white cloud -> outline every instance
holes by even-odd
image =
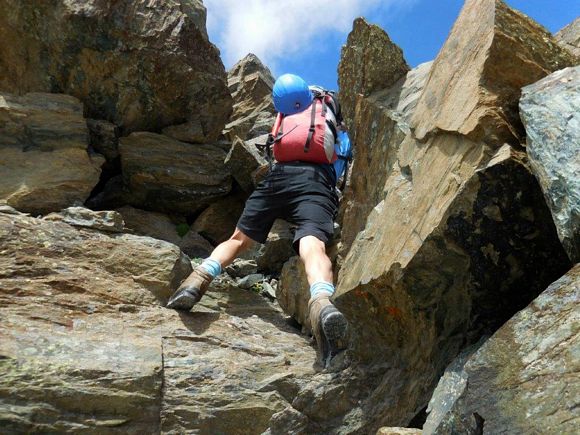
[[[277,63],[285,56],[294,55],[303,50],[314,50],[328,32],[344,33],[345,37],[351,29],[353,19],[359,16],[366,16],[372,20],[374,13],[384,14],[393,7],[412,4],[415,0],[240,0],[203,0],[208,12],[208,30],[212,41],[218,45],[222,52],[222,59],[228,68],[251,51],[274,70]]]

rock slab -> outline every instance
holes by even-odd
[[[468,359],[460,373],[465,380],[449,399],[453,405],[435,428],[424,430],[424,434],[482,433],[486,434],[507,433],[573,433],[577,431],[579,414],[577,409],[580,387],[580,361],[577,356],[580,348],[578,301],[580,297],[580,265],[576,265],[568,273],[548,287],[537,299],[507,322],[472,356]]]
[[[0,92],[0,198],[19,210],[36,214],[44,214],[75,205],[82,205],[98,182],[104,158],[97,154],[88,154],[88,131],[86,121],[83,117],[83,105],[79,100],[71,96],[59,94],[31,93],[21,96]]]
[[[580,262],[580,80],[580,66],[556,72],[536,83],[524,88],[520,105],[520,110],[527,134],[527,150],[533,170],[541,186],[553,216],[559,236],[572,262]]]
[[[554,38],[541,26],[516,10],[510,8],[502,0],[467,0],[450,34],[438,55],[413,119],[413,125],[417,138],[422,140],[428,135],[438,131],[457,132],[472,139],[498,146],[508,143],[515,145],[523,140],[525,134],[519,120],[517,107],[521,88],[539,80],[552,72],[575,64],[575,56],[559,46]]]

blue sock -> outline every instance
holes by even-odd
[[[335,289],[334,285],[331,283],[323,281],[320,281],[313,283],[310,287],[311,298],[319,295],[323,293],[328,293],[329,298],[333,293],[334,293]]]
[[[210,258],[206,258],[200,266],[201,267],[205,270],[214,278],[220,274],[222,270],[221,265],[219,262]]]

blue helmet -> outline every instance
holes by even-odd
[[[307,108],[312,103],[313,97],[311,92],[305,81],[299,76],[292,74],[282,74],[276,81],[274,85],[272,94],[275,107],[277,111],[287,115],[295,114]]]

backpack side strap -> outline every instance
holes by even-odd
[[[304,146],[304,151],[305,153],[309,152],[310,147],[310,143],[312,139],[313,135],[315,131],[316,109],[316,103],[318,99],[319,98],[315,98],[312,103],[311,107],[311,121],[308,136],[306,142]],[[323,108],[324,110],[324,105]]]

